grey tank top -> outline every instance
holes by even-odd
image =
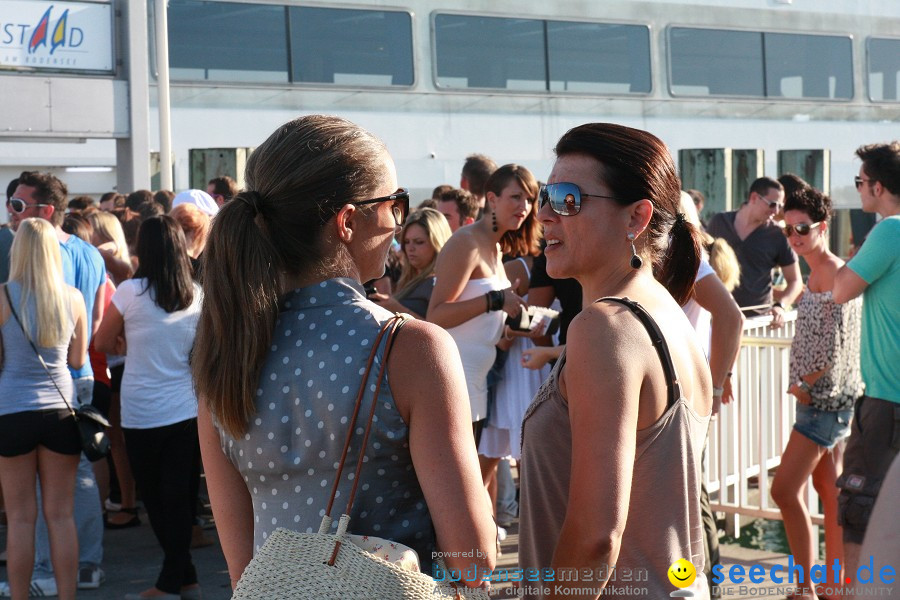
[[[67,409],[66,405],[25,336],[17,320],[11,314],[0,329],[2,336],[4,364],[0,374],[0,415],[36,410]],[[68,346],[75,328],[71,314],[66,314],[65,342],[53,347],[37,347],[57,384],[70,404],[75,400],[74,385],[67,363]],[[6,284],[15,311],[21,319],[21,287],[17,281],[11,281]],[[36,326],[32,325],[29,334],[32,340],[37,340]],[[29,308],[31,316],[36,314],[36,304],[32,298]]]
[[[290,292],[284,297],[274,331],[270,352],[263,366],[257,391],[256,410],[246,435],[236,440],[220,430],[223,449],[240,473],[252,495],[256,551],[278,526],[301,532],[317,532],[328,501],[365,365],[381,325],[393,314],[366,299],[363,287],[353,279],[337,278]],[[418,552],[423,569],[429,568],[435,544],[431,518],[410,456],[408,428],[397,410],[387,377],[381,389],[350,521],[350,533],[373,535],[406,544]],[[345,508],[356,465],[364,424],[357,422],[332,514],[335,520]],[[360,419],[367,416],[384,347],[380,349],[373,365]]]
[[[697,598],[708,598],[708,590],[702,572],[704,562],[703,533],[700,510],[701,459],[710,417],[698,415],[683,396],[664,339],[650,316],[636,302],[625,305],[641,319],[652,339],[656,339],[669,386],[668,408],[655,424],[636,432],[636,449],[628,514],[615,572],[608,585],[616,588],[616,596],[626,598],[665,598],[675,589],[668,580],[667,572],[670,565],[681,557],[691,561],[699,574],[691,589],[697,590]],[[572,442],[568,406],[559,389],[559,374],[566,361],[565,349],[549,377],[542,386],[524,417],[523,432],[519,555],[521,568],[549,569],[565,517],[570,484]],[[562,585],[577,587],[597,587],[580,574],[581,580]],[[542,586],[534,585],[528,589],[539,590]],[[540,596],[526,594],[526,599]],[[620,302],[625,299],[602,299]]]

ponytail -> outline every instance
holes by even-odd
[[[687,221],[682,213],[677,213],[670,231],[669,245],[657,270],[656,277],[659,282],[663,284],[679,305],[684,304],[691,297],[694,284],[701,260],[701,234],[692,224]]]
[[[265,229],[265,217],[259,209],[261,198],[256,192],[242,192],[230,202],[224,205],[216,216],[203,257],[203,288],[205,301],[198,325],[192,363],[197,393],[220,425],[232,437],[244,435],[251,417],[255,415],[255,393],[263,363],[268,353],[278,312],[280,285],[281,260]]]

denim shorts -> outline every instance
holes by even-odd
[[[828,449],[832,448],[836,443],[850,434],[850,425],[854,410],[850,409],[835,411],[825,411],[810,405],[803,404],[798,402],[796,406],[796,421],[794,425],[794,430],[808,438],[818,445]]]

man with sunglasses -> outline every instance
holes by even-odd
[[[784,188],[778,181],[768,177],[760,177],[751,184],[748,199],[738,210],[716,214],[707,225],[707,232],[717,238],[723,238],[734,250],[741,268],[740,284],[731,293],[745,315],[749,317],[769,314],[773,318],[772,327],[779,327],[783,324],[784,306],[791,304],[802,290],[802,282],[797,258],[779,227],[774,222],[774,216],[783,208]],[[773,290],[772,272],[775,267],[781,267],[787,286],[783,291]]]
[[[862,330],[860,366],[867,393],[856,402],[850,437],[844,457],[843,471],[837,482],[839,489],[839,521],[843,528],[846,573],[855,573],[858,564],[867,560],[860,552],[870,513],[890,466],[900,450],[900,303],[900,256],[896,247],[900,241],[900,141],[887,144],[873,144],[860,147],[855,154],[863,161],[855,180],[863,211],[877,213],[882,218],[872,229],[857,254],[838,271],[832,292],[834,302],[843,303],[863,294]]]
[[[106,272],[103,260],[97,249],[75,236],[65,233],[62,228],[68,201],[67,185],[50,173],[22,172],[13,193],[6,202],[12,229],[17,230],[21,222],[28,218],[39,218],[47,220],[54,226],[59,241],[65,282],[80,291],[85,301],[91,335],[96,331],[103,313]],[[74,512],[79,544],[78,589],[91,589],[99,587],[104,577],[100,564],[102,560],[103,523],[96,480],[89,460],[82,454],[77,473],[74,503]],[[55,583],[50,557],[47,529],[39,510],[35,541],[36,555],[32,583],[46,595],[55,595]],[[71,371],[79,403],[91,403],[94,379],[89,360],[85,360],[83,368]]]

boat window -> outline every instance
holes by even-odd
[[[811,35],[772,33],[764,33],[765,51],[766,95],[770,97],[828,99],[851,99],[853,95],[852,70],[852,51],[850,38],[845,36]]]
[[[410,86],[414,83],[412,31],[411,17],[409,13],[397,11],[364,10],[302,7],[290,7],[290,33],[292,81],[304,83],[326,83],[368,86]]]
[[[543,21],[531,19],[522,19],[443,14],[436,14],[434,22],[434,37],[436,60],[436,85],[441,88],[487,88],[523,91],[546,91],[546,65]]]
[[[170,0],[168,15],[170,77],[174,80],[256,82],[288,82],[288,58],[285,7],[260,4],[211,2],[192,0]]]
[[[852,46],[850,36],[813,35],[671,27],[668,36],[669,46],[670,86],[673,95],[696,96],[731,96],[830,99],[849,99],[853,97]]]
[[[763,62],[762,57],[763,47],[761,34],[757,32],[730,31],[674,27],[669,29],[670,82],[672,95],[703,96],[764,96]]]
[[[547,32],[549,67],[549,90],[556,92],[616,93],[649,93],[651,89],[649,28],[645,26],[581,22],[547,21]]]
[[[867,46],[868,54],[868,63],[867,74],[869,99],[876,102],[895,102],[900,101],[900,39],[876,38],[869,38]]]

